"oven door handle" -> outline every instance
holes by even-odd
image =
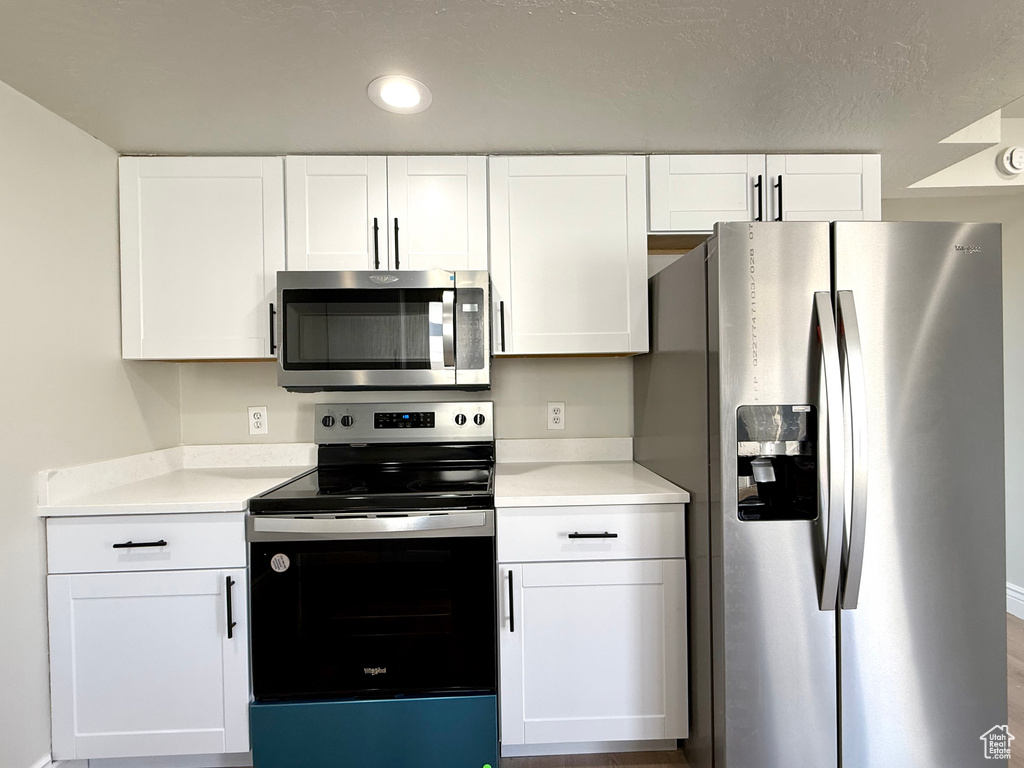
[[[487,517],[485,511],[454,514],[395,516],[385,516],[374,518],[339,519],[335,518],[299,518],[275,516],[252,517],[252,530],[257,533],[338,535],[455,529],[486,526]]]

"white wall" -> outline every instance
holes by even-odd
[[[150,363],[124,364],[120,358],[116,152],[0,82],[0,272],[3,288],[3,370],[0,376],[0,674],[0,767],[29,768],[50,752],[43,524],[35,511],[35,473],[41,469],[92,461],[178,444],[180,437],[178,376],[174,366]]]
[[[992,196],[893,199],[883,200],[883,220],[982,221],[1003,223],[1003,310],[1007,531],[1007,581],[1024,588],[1024,331],[1024,203],[1024,194]]]
[[[276,386],[276,363],[194,363],[181,365],[182,439],[187,444],[313,441],[313,404],[320,402],[353,402],[480,399],[495,401],[495,434],[500,438],[628,437],[632,435],[632,364],[629,358],[553,358],[519,359],[494,358],[491,390],[477,393],[457,392],[336,393],[292,394]],[[247,429],[247,406],[268,406],[269,435],[250,438]],[[566,402],[566,427],[563,432],[546,430],[546,404],[549,400]]]

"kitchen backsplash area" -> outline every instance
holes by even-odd
[[[277,368],[274,362],[180,363],[182,444],[228,444],[252,442],[309,442],[313,440],[313,410],[315,403],[338,402],[408,402],[479,399],[495,402],[495,436],[500,439],[535,438],[630,437],[632,433],[632,363],[630,358],[495,358],[492,362],[492,390],[480,392],[441,391],[289,393],[276,385]],[[247,408],[251,406],[267,406],[267,435],[249,435]],[[564,429],[547,429],[547,403],[565,403]]]

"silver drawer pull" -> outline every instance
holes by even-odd
[[[582,533],[576,532],[567,534],[567,538],[572,539],[600,539],[617,538],[619,534],[615,533],[606,532],[600,533]]]

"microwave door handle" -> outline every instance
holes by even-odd
[[[443,364],[445,368],[455,368],[455,323],[454,318],[455,290],[447,290],[442,292],[442,336]]]
[[[445,367],[443,347],[444,337],[444,309],[443,302],[431,301],[428,305],[428,349],[430,370],[437,370]]]

